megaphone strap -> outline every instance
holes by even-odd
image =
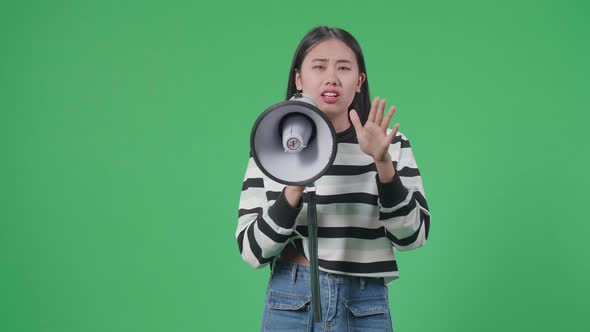
[[[307,186],[308,200],[308,207],[309,247],[311,283],[312,304],[314,321],[317,322],[322,322],[322,313],[321,309],[319,276],[318,257],[317,219],[316,202],[316,191],[313,183]]]

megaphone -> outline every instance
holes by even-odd
[[[254,124],[251,134],[251,150],[254,161],[262,172],[274,181],[287,185],[307,186],[325,174],[334,161],[337,151],[336,136],[335,131],[330,121],[324,113],[320,110],[312,99],[302,94],[296,94],[289,100],[271,106],[260,115]]]
[[[337,151],[336,137],[335,130],[326,115],[320,110],[312,99],[302,94],[296,94],[290,100],[273,105],[263,112],[256,121],[253,127],[251,135],[251,150],[253,158],[258,167],[266,176],[279,183],[306,187],[308,202],[308,231],[312,302],[314,322],[322,322],[322,316],[320,299],[318,258],[317,219],[315,192],[315,181],[325,174],[334,161]]]

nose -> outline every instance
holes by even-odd
[[[325,85],[335,85],[339,84],[339,79],[338,79],[336,70],[332,69],[326,71]]]

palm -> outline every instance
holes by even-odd
[[[357,137],[361,150],[366,154],[372,157],[376,161],[383,161],[387,155],[388,148],[397,132],[399,124],[395,125],[392,132],[388,135],[387,129],[395,111],[395,106],[391,106],[386,116],[383,116],[386,100],[382,99],[380,104],[378,96],[373,101],[367,121],[363,127],[355,110],[351,111],[351,120],[357,133]]]

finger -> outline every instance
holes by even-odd
[[[381,124],[381,129],[385,131],[389,126],[389,124],[394,114],[395,114],[396,108],[395,106],[391,106],[384,120]]]
[[[386,104],[386,100],[384,97],[381,101],[381,102],[376,115],[375,123],[380,126],[382,122],[383,118],[384,108]]]
[[[356,111],[354,109],[349,112],[350,119],[354,127],[357,134],[362,130],[362,125],[359,117]]]
[[[372,103],[370,111],[367,122],[373,122],[375,121],[375,117],[376,111],[378,105],[379,99],[379,97],[375,97]]]
[[[387,141],[391,144],[395,138],[395,137],[397,134],[398,129],[400,124],[396,123],[393,128],[391,133],[387,135]]]

